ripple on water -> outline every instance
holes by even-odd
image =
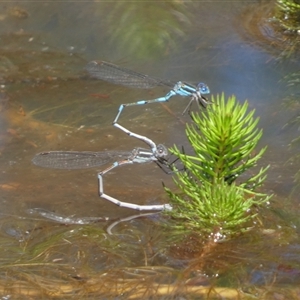
[[[277,55],[285,51],[295,50],[299,51],[299,37],[286,32],[279,26],[279,22],[274,18],[275,12],[275,2],[273,5],[270,3],[266,3],[264,4],[257,4],[249,6],[239,15],[236,21],[238,30],[242,37],[250,43],[261,47],[273,54]]]

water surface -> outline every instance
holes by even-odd
[[[264,17],[263,13],[273,2],[245,1],[222,3],[216,1],[198,2],[116,2],[26,2],[1,4],[0,27],[0,128],[1,248],[1,266],[3,270],[0,285],[1,295],[16,299],[30,295],[34,298],[68,297],[76,299],[87,296],[97,299],[137,299],[141,298],[168,299],[199,299],[210,291],[211,299],[268,298],[275,294],[287,299],[297,299],[299,277],[298,196],[290,193],[294,187],[293,176],[299,169],[299,165],[287,163],[292,154],[288,145],[297,135],[297,127],[283,127],[296,114],[282,106],[283,100],[295,91],[288,89],[284,76],[299,70],[299,59],[277,61],[281,49],[267,47],[265,40],[255,34],[253,18]],[[223,244],[205,244],[192,237],[182,237],[180,241],[171,238],[167,229],[162,225],[165,221],[158,213],[128,220],[135,212],[117,207],[98,197],[97,173],[101,168],[82,170],[53,170],[38,168],[30,162],[37,152],[53,150],[101,151],[120,150],[131,151],[134,147],[145,146],[142,142],[129,137],[111,125],[120,104],[145,99],[152,99],[168,92],[167,88],[161,87],[150,91],[134,90],[91,79],[83,69],[89,60],[106,60],[146,74],[173,80],[182,80],[194,83],[202,81],[208,84],[213,94],[236,95],[239,101],[249,100],[250,109],[255,109],[264,133],[260,146],[269,145],[268,151],[260,164],[271,165],[264,191],[275,194],[270,207],[262,215],[260,229]],[[177,97],[165,105],[157,104],[126,108],[120,119],[122,125],[169,147],[174,144],[188,146],[184,131],[190,116],[181,114],[188,100]],[[172,177],[163,173],[153,162],[145,165],[129,165],[115,169],[105,176],[105,192],[123,201],[141,204],[160,204],[168,202],[160,182],[172,187]],[[58,223],[28,212],[32,208],[43,209],[63,217],[84,218],[96,217],[101,219],[88,225]],[[106,229],[117,221],[121,221],[113,226],[109,235]]]

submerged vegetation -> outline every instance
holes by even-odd
[[[205,111],[192,115],[194,125],[187,125],[186,134],[195,154],[189,155],[174,146],[170,151],[180,159],[184,166],[184,172],[176,172],[174,180],[181,193],[172,192],[169,188],[165,188],[171,200],[171,204],[174,208],[170,213],[173,218],[180,221],[175,223],[177,227],[188,230],[194,230],[211,234],[215,240],[222,239],[226,236],[248,229],[246,223],[257,215],[251,211],[252,207],[261,205],[269,200],[271,196],[256,191],[264,182],[268,166],[254,172],[253,169],[266,150],[266,146],[256,153],[255,149],[262,135],[262,130],[257,129],[258,118],[253,117],[255,110],[247,113],[248,103],[246,102],[242,105],[237,102],[234,96],[230,97],[226,103],[224,95],[211,98],[213,103]]]
[[[299,52],[300,44],[300,40],[299,36],[300,32],[300,2],[297,0],[277,0],[274,13],[274,17],[275,21],[279,24],[279,29],[284,35],[283,46],[284,44],[284,51],[282,52],[280,57],[289,57],[296,52]]]
[[[300,2],[297,0],[277,0],[276,3],[276,10],[275,15],[280,24],[283,29],[288,31],[292,33],[299,34],[300,28]]]
[[[287,83],[287,87],[291,89],[289,96],[285,98],[284,105],[291,110],[295,111],[296,115],[284,126],[286,127],[291,127],[294,126],[298,132],[299,131],[300,125],[300,94],[299,90],[300,86],[300,72],[296,72],[286,76],[285,79]],[[290,142],[290,148],[293,152],[295,149],[299,149],[300,142],[300,138],[299,134]],[[300,162],[300,154],[296,153],[290,158],[290,163],[298,165]],[[296,172],[296,173],[294,178],[298,188],[300,187],[300,170]]]

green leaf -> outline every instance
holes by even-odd
[[[248,111],[248,101],[241,105],[233,95],[225,101],[224,94],[212,98],[213,105],[208,106],[207,110],[191,114],[193,123],[186,126],[186,135],[195,153],[191,155],[184,154],[174,145],[169,151],[178,157],[186,168],[185,172],[176,172],[173,180],[180,192],[174,192],[165,187],[166,191],[170,198],[173,210],[167,213],[172,215],[174,220],[180,219],[180,225],[175,225],[188,230],[193,229],[212,233],[217,228],[225,234],[232,234],[240,231],[244,231],[250,226],[246,225],[257,213],[250,213],[252,205],[261,206],[272,197],[255,190],[264,183],[269,166],[262,168],[256,173],[250,172],[244,181],[236,185],[235,180],[242,174],[254,167],[265,152],[267,147],[262,148],[257,154],[252,154],[262,136],[262,130],[257,128],[259,118],[254,118],[255,110]]]

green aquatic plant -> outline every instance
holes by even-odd
[[[300,27],[300,4],[299,0],[277,0],[276,3],[275,17],[278,21],[283,29],[288,31],[292,33],[299,33]]]
[[[281,32],[282,36],[281,41],[284,46],[284,49],[278,58],[288,58],[292,57],[295,53],[298,54],[300,46],[300,41],[299,37],[300,29],[300,4],[299,0],[277,0],[274,12],[274,16],[272,20],[276,22],[274,24],[280,25],[276,27],[276,31]]]
[[[247,229],[242,226],[256,215],[250,211],[252,207],[260,205],[268,201],[272,197],[256,191],[262,184],[266,178],[266,172],[269,166],[250,172],[245,173],[256,166],[258,161],[266,151],[266,146],[256,153],[255,149],[262,135],[262,131],[257,128],[259,119],[254,117],[255,109],[247,113],[248,103],[239,104],[234,96],[230,96],[226,104],[224,95],[212,97],[213,104],[204,111],[191,115],[195,124],[187,125],[186,134],[195,154],[191,155],[179,150],[175,145],[170,151],[179,158],[184,167],[184,171],[175,170],[176,174],[174,180],[181,193],[175,193],[165,186],[165,189],[170,198],[173,209],[170,213],[173,218],[182,220],[181,224],[176,226],[187,229],[205,231],[213,234],[218,239],[228,234],[232,234],[238,231]]]

